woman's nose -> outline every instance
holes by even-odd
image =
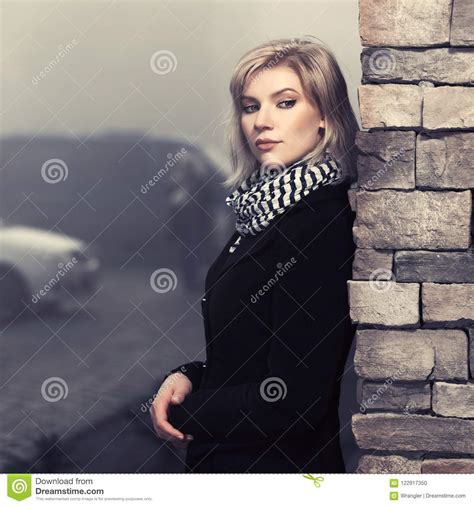
[[[271,114],[267,108],[261,107],[259,111],[257,113],[255,117],[255,121],[254,125],[256,129],[262,129],[266,127],[273,127],[273,121],[271,115]]]

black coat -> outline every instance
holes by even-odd
[[[349,315],[347,282],[352,276],[352,264],[355,247],[352,236],[354,214],[349,205],[347,186],[328,186],[315,190],[276,218],[260,234],[245,236],[232,254],[227,251],[239,235],[235,232],[208,271],[202,303],[206,342],[206,362],[195,361],[176,368],[167,374],[181,369],[193,382],[193,390],[180,405],[169,405],[169,421],[174,427],[195,437],[187,451],[186,472],[222,473],[345,472],[339,441],[338,405],[341,379],[355,330]]]

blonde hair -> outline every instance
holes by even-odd
[[[304,38],[276,39],[258,46],[243,55],[234,70],[229,87],[232,99],[232,105],[225,132],[230,156],[232,173],[223,183],[223,187],[235,189],[258,167],[259,162],[250,150],[241,127],[241,98],[246,80],[249,75],[257,70],[256,79],[261,72],[283,63],[295,71],[300,79],[305,95],[317,105],[325,122],[324,134],[321,140],[313,150],[303,157],[311,163],[316,163],[322,160],[326,150],[337,159],[342,167],[342,177],[331,184],[351,184],[356,180],[354,139],[359,127],[348,97],[346,82],[335,58],[331,51],[321,43],[313,40],[310,35]]]

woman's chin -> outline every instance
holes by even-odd
[[[260,156],[259,159],[260,165],[275,165],[280,166],[282,167],[287,165],[285,162],[285,158],[283,157],[277,156],[274,154],[267,154],[269,155]]]

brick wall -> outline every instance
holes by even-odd
[[[361,473],[474,473],[474,266],[472,208],[472,191],[474,184],[474,0],[359,0],[360,22],[362,83],[358,90],[362,127],[356,139],[358,154],[358,186],[350,190],[351,204],[357,215],[353,231],[357,247],[349,289],[352,321],[357,323],[355,363],[360,411],[352,416],[352,430],[358,446],[365,451],[356,470]]]

